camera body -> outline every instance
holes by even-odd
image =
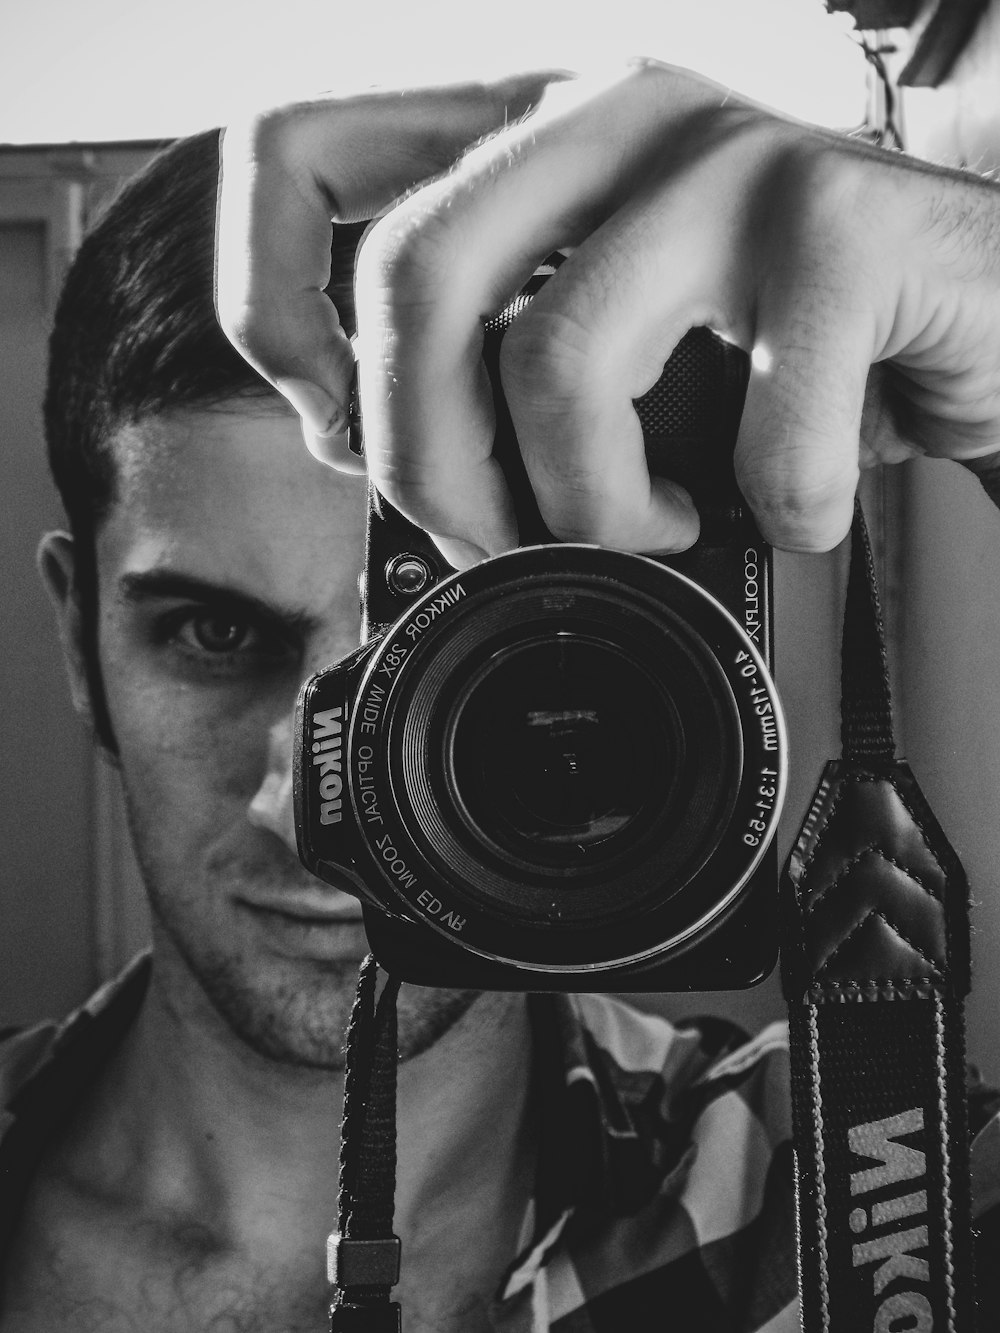
[[[297,837],[301,861],[317,876],[360,897],[371,948],[386,971],[415,984],[480,989],[632,991],[734,989],[759,983],[773,969],[778,944],[775,830],[786,784],[784,725],[771,667],[771,555],[736,487],[732,458],[748,373],[747,357],[705,329],[694,330],[681,342],[654,388],[636,403],[651,471],[684,484],[702,515],[701,537],[689,552],[656,558],[554,541],[538,515],[500,389],[496,354],[515,305],[488,330],[485,358],[495,387],[498,456],[515,499],[522,546],[458,574],[424,534],[372,490],[362,600],[364,641],[357,651],[304,683],[297,710],[294,774]]]

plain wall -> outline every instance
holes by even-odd
[[[60,509],[47,475],[39,417],[48,324],[46,238],[41,224],[0,224],[0,574],[2,581],[0,624],[0,960],[0,1024],[30,1018],[52,1007],[59,1011],[78,1001],[97,980],[91,948],[91,747],[70,705],[50,609],[35,573],[34,556],[40,531],[60,521]]]

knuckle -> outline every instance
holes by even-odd
[[[215,309],[217,321],[230,342],[246,357],[256,364],[266,365],[274,360],[278,350],[269,331],[268,307],[254,296],[251,282],[241,283],[217,283],[215,295]]]
[[[810,249],[821,247],[825,252],[846,248],[854,250],[870,235],[873,213],[882,211],[878,202],[883,170],[873,172],[867,150],[812,134],[788,136],[778,154],[776,189],[768,196],[781,211],[793,245]]]
[[[629,57],[622,65],[622,80],[637,97],[653,103],[676,107],[678,99],[707,85],[707,81],[692,71],[670,63],[658,58],[644,55]]]
[[[652,92],[666,87],[676,81],[678,71],[657,58],[646,56],[635,56],[626,60],[622,69],[622,80],[631,87],[644,92],[648,90]]]
[[[239,298],[231,297],[228,301],[219,296],[216,301],[217,319],[224,333],[245,358],[269,379],[277,379],[286,369],[286,363],[295,360],[294,350],[297,346],[297,328],[293,311],[278,315],[273,304],[254,295],[252,291]],[[302,373],[293,367],[287,373]]]
[[[338,123],[348,109],[348,100],[325,95],[311,100],[293,101],[265,108],[236,120],[226,128],[223,138],[223,187],[230,172],[239,182],[239,190],[253,203],[261,191],[261,181],[268,183],[264,194],[280,189],[283,195],[297,196],[310,211],[321,201],[326,223],[339,215],[341,208],[334,186],[325,178],[324,163],[331,154],[331,146],[348,133]]]
[[[858,467],[840,464],[817,467],[814,460],[785,459],[775,466],[773,460],[768,466],[742,463],[737,458],[737,481],[766,538],[782,549],[816,553],[829,550],[838,544],[848,530],[859,474]]]
[[[581,449],[592,407],[613,372],[607,343],[583,322],[561,310],[538,303],[519,316],[505,336],[500,353],[500,376],[545,524],[556,540],[612,546],[621,545],[621,526],[612,510],[607,458]]]
[[[303,124],[309,113],[309,107],[307,103],[292,102],[266,108],[256,112],[247,118],[241,132],[254,160],[278,159],[283,161],[295,155]]]
[[[562,413],[571,408],[607,374],[600,340],[576,320],[559,311],[530,306],[513,324],[503,340],[500,356],[501,381],[513,411],[518,405],[533,412]]]
[[[445,294],[448,284],[455,281],[460,248],[454,221],[421,193],[390,213],[372,228],[360,250],[357,262],[358,293],[373,295],[382,307],[392,312],[428,307]]]

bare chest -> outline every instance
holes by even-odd
[[[18,1272],[9,1274],[7,1299],[0,1314],[0,1333],[169,1333],[327,1333],[326,1290],[318,1282],[306,1290],[248,1266],[231,1263],[197,1275],[192,1267],[169,1272],[140,1270],[131,1257],[123,1256],[123,1262],[81,1270],[67,1251],[52,1257],[56,1262],[20,1264]],[[402,1299],[406,1333],[493,1333],[486,1303],[474,1298],[438,1304],[414,1293],[396,1292]]]
[[[79,1216],[57,1219],[26,1216],[5,1269],[5,1297],[0,1316],[0,1333],[141,1333],[321,1333],[327,1328],[322,1254],[268,1264],[261,1257],[215,1245],[203,1227],[170,1228],[140,1220],[112,1220],[95,1214],[85,1226]]]
[[[76,1209],[57,1218],[49,1208],[27,1213],[4,1270],[4,1299],[0,1314],[0,1333],[196,1333],[326,1333],[328,1299],[322,1238],[310,1253],[268,1259],[215,1246],[207,1229],[193,1225],[171,1228],[141,1220],[111,1220],[97,1212],[85,1221]],[[444,1280],[442,1272],[413,1274],[393,1294],[402,1302],[406,1333],[491,1333],[488,1301]]]

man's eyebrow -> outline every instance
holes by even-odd
[[[275,605],[253,595],[228,586],[169,569],[127,572],[118,579],[118,595],[123,601],[135,603],[159,599],[180,598],[221,606],[279,624],[287,630],[304,634],[318,627],[318,619],[301,608]]]

